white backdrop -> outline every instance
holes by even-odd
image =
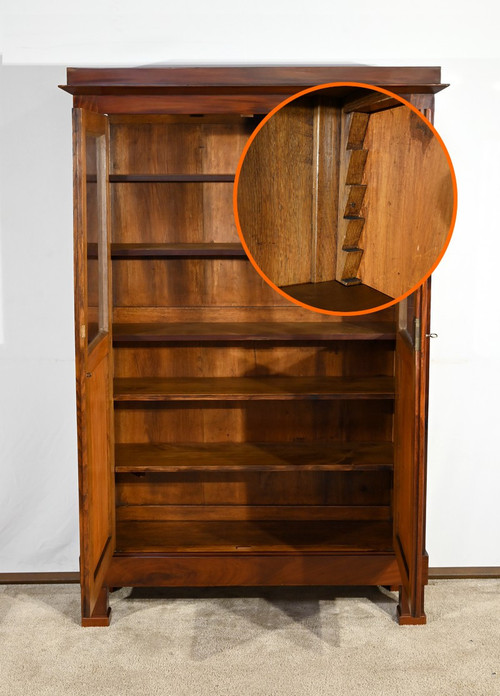
[[[442,65],[444,80],[453,86],[437,96],[436,125],[454,160],[459,190],[459,213],[452,243],[433,277],[432,329],[440,335],[432,344],[429,433],[427,541],[431,566],[500,566],[500,455],[498,445],[500,377],[500,319],[496,266],[500,253],[497,206],[499,186],[500,46],[494,2],[423,1],[406,5],[399,0],[353,0],[347,3],[254,0],[250,3],[225,0],[175,2],[146,0],[87,0],[84,6],[67,0],[40,3],[35,0],[4,0],[3,20],[0,25],[1,76],[0,191],[0,572],[76,571],[78,567],[77,477],[74,387],[72,285],[71,98],[56,88],[65,81],[65,66],[171,64],[329,64],[349,62],[382,65]]]

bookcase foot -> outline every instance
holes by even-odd
[[[410,608],[407,594],[404,588],[400,585],[399,590],[399,602],[397,608],[398,625],[421,625],[426,624],[426,616],[423,610],[415,615],[412,614]]]
[[[97,601],[91,616],[90,617],[82,616],[81,623],[82,627],[93,627],[110,626],[111,609],[108,605],[108,587],[102,587]]]

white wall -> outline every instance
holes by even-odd
[[[500,384],[500,318],[496,268],[500,254],[497,208],[499,185],[500,46],[494,2],[425,1],[404,4],[395,0],[353,0],[349,3],[280,1],[192,0],[183,3],[87,0],[86,5],[57,1],[15,0],[7,4],[0,30],[0,49],[3,53],[0,173],[0,206],[2,237],[0,243],[0,345],[0,458],[2,489],[0,493],[0,572],[76,570],[78,565],[76,447],[74,395],[72,307],[72,233],[70,97],[57,90],[66,65],[217,64],[329,64],[347,62],[386,65],[442,65],[444,81],[453,85],[437,97],[436,125],[448,147],[456,169],[459,191],[459,214],[452,242],[433,278],[433,330],[440,334],[432,344],[430,411],[427,545],[432,566],[500,566],[500,455],[497,443]]]

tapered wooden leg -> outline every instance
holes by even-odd
[[[426,615],[422,608],[422,610],[413,614],[411,612],[407,594],[404,588],[400,585],[399,590],[399,602],[397,607],[398,623],[401,625],[421,625],[426,623]]]
[[[108,587],[102,587],[92,615],[89,617],[82,616],[81,624],[85,627],[109,626],[110,623],[111,609],[108,605]]]

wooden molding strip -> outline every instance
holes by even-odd
[[[429,568],[429,579],[475,579],[500,578],[500,566],[494,566],[490,567],[439,567]]]
[[[80,583],[80,576],[79,572],[16,572],[14,573],[0,573],[0,584],[53,584]]]

